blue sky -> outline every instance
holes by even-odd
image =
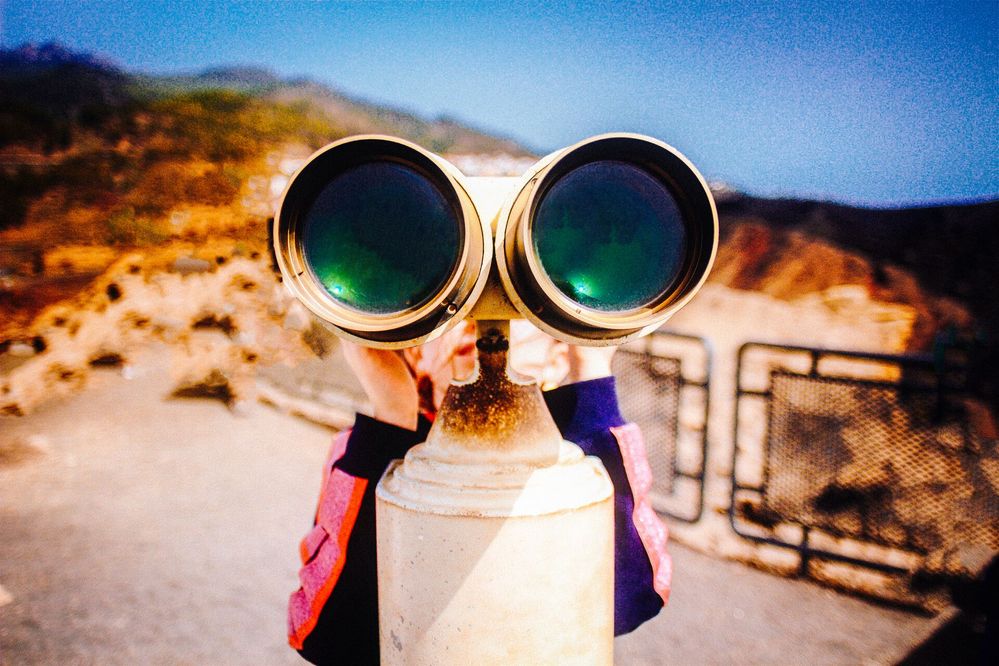
[[[259,64],[287,76],[307,75],[354,95],[432,116],[444,114],[519,139],[540,153],[604,131],[635,131],[657,136],[685,152],[705,175],[757,195],[810,197],[881,206],[974,199],[999,196],[999,2],[898,2],[474,3],[162,2],[0,0],[0,36],[4,47],[51,40],[106,56],[130,69],[159,73],[196,70],[222,64]]]

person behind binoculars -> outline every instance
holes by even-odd
[[[316,516],[333,531],[314,528],[301,543],[301,586],[289,600],[289,643],[310,663],[379,664],[379,646],[375,516],[375,486],[391,461],[403,457],[412,446],[424,441],[450,380],[470,375],[474,365],[475,343],[474,327],[469,321],[432,342],[402,351],[378,350],[344,342],[346,358],[369,398],[373,414],[357,414],[353,427],[335,437],[326,462]],[[672,563],[665,549],[666,529],[644,497],[652,479],[639,429],[621,416],[610,366],[616,347],[579,347],[556,341],[524,321],[514,321],[512,329],[511,361],[516,370],[535,377],[544,390],[545,400],[564,438],[579,445],[586,454],[599,457],[610,475],[615,491],[615,635],[628,633],[657,614],[668,598]]]

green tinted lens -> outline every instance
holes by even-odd
[[[303,246],[305,256],[315,275],[330,295],[343,304],[368,313],[384,314],[397,312],[423,304],[445,285],[460,257],[460,224],[454,210],[440,190],[426,177],[406,166],[387,162],[372,162],[355,167],[340,174],[325,186],[305,215]]]
[[[687,235],[677,202],[662,183],[640,168],[625,162],[603,160],[588,163],[569,172],[548,189],[537,206],[532,228],[534,250],[544,270],[560,291],[579,304],[601,311],[622,311],[649,305],[669,289],[682,271]]]

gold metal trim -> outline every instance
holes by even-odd
[[[395,349],[419,344],[441,335],[459,322],[468,314],[484,287],[492,257],[489,228],[480,217],[463,181],[464,177],[458,169],[442,158],[408,141],[384,135],[357,135],[330,144],[313,153],[289,181],[282,195],[274,220],[275,257],[285,282],[294,295],[312,312],[343,336],[371,347]],[[463,227],[461,231],[462,247],[461,253],[449,279],[437,293],[418,307],[387,314],[366,313],[338,302],[329,294],[314,275],[305,257],[301,241],[300,221],[295,217],[297,202],[288,200],[296,182],[320,157],[349,145],[370,142],[374,151],[378,143],[388,143],[420,156],[439,170],[439,175],[451,186],[461,208]]]
[[[500,277],[514,305],[522,315],[547,333],[569,342],[594,346],[616,344],[641,336],[660,326],[695,295],[706,279],[717,252],[718,236],[717,210],[706,181],[688,159],[674,148],[654,138],[632,133],[613,133],[595,136],[556,152],[539,161],[525,176],[518,190],[501,213],[496,232],[496,258]],[[643,142],[667,153],[669,158],[679,161],[699,185],[698,192],[682,191],[683,198],[704,196],[698,207],[706,203],[710,212],[709,255],[705,262],[703,254],[706,249],[697,237],[696,247],[689,248],[685,271],[677,280],[671,291],[652,307],[642,307],[615,313],[596,310],[577,303],[561,292],[544,272],[533,251],[530,216],[541,192],[545,191],[545,179],[577,150],[598,142],[621,139]],[[660,165],[667,174],[675,177],[675,167],[667,168],[665,161]],[[688,220],[688,224],[703,225],[706,220]]]

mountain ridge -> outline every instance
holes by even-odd
[[[39,45],[27,44],[12,49],[0,50],[0,62],[3,77],[8,79],[57,74],[60,68],[75,67],[94,70],[93,74],[120,80],[132,95],[145,98],[210,89],[223,89],[272,99],[276,101],[304,102],[318,102],[326,107],[327,112],[340,113],[357,120],[353,124],[360,126],[367,123],[418,142],[422,139],[430,150],[458,152],[504,152],[519,156],[533,155],[532,151],[513,138],[500,136],[484,128],[474,127],[452,116],[444,115],[434,118],[426,118],[405,109],[397,108],[351,96],[325,83],[305,77],[281,77],[268,68],[255,65],[232,64],[212,67],[190,74],[153,75],[128,71],[110,60],[85,52],[75,51],[55,41]]]
[[[431,119],[357,99],[308,78],[282,78],[266,68],[230,64],[190,74],[162,76],[127,73],[106,60],[52,44],[0,51],[0,194],[0,244],[25,237],[24,224],[39,224],[35,242],[150,244],[174,232],[166,221],[178,206],[226,206],[237,199],[243,183],[259,170],[265,154],[290,141],[313,149],[349,134],[374,132],[401,136],[440,153],[532,155],[512,139],[492,136],[447,117]],[[767,292],[787,300],[837,284],[862,284],[873,297],[913,304],[925,320],[915,339],[916,348],[928,349],[938,331],[956,326],[968,337],[986,336],[989,348],[999,349],[999,300],[991,294],[998,272],[992,265],[999,254],[999,199],[902,208],[877,208],[803,199],[769,199],[750,196],[715,183],[721,230],[718,279],[735,288]],[[970,325],[950,301],[967,306],[975,320]]]

